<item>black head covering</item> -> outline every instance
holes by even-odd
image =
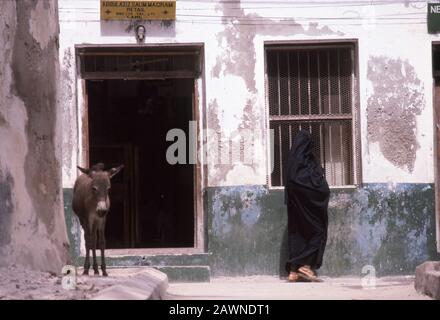
[[[301,130],[296,136],[288,157],[285,174],[285,202],[288,208],[288,226],[289,248],[289,259],[286,267],[295,266],[310,265],[314,268],[319,268],[321,265],[327,238],[327,232],[328,218],[327,213],[330,191],[322,168],[316,159],[313,153],[313,142],[310,133],[305,130]]]
[[[288,186],[293,184],[298,188],[305,188],[319,193],[328,194],[329,190],[327,182],[325,178],[324,171],[316,159],[313,153],[313,142],[310,133],[305,130],[298,131],[291,149],[289,153],[285,174],[285,203],[288,204]]]

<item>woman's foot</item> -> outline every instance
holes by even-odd
[[[300,277],[300,275],[296,272],[292,271],[289,273],[288,280],[290,282],[297,282],[301,280]]]
[[[306,265],[299,268],[298,269],[298,275],[303,278],[309,281],[314,282],[322,282],[322,280],[317,277],[316,273],[312,270],[310,266]]]

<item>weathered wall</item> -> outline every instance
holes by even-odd
[[[206,186],[259,185],[266,183],[268,173],[265,95],[264,44],[270,41],[287,41],[355,39],[358,44],[359,77],[358,102],[360,121],[360,137],[362,182],[434,183],[431,43],[438,36],[428,34],[425,22],[426,6],[409,2],[371,5],[356,2],[324,5],[320,2],[304,5],[289,3],[268,5],[243,2],[191,2],[178,2],[176,21],[166,25],[159,21],[143,22],[147,27],[146,43],[204,43],[204,87],[199,90],[204,99],[200,104],[200,114],[206,114],[206,119],[200,119],[204,128],[209,129],[206,151],[211,152],[215,149],[218,136],[229,137],[233,132],[254,129],[255,139],[252,145],[253,163],[248,163],[208,164]],[[65,133],[63,143],[63,187],[72,187],[77,173],[75,167],[79,154],[78,123],[81,119],[76,112],[78,87],[75,76],[74,44],[136,44],[132,22],[105,22],[99,20],[99,0],[73,2],[60,0],[61,39],[60,61],[62,61],[63,113]]]
[[[372,82],[373,90],[373,94],[368,98],[367,113],[367,122],[368,136],[371,142],[378,142],[382,155],[391,163],[400,168],[409,172],[413,171],[416,158],[416,151],[420,147],[415,133],[417,128],[416,117],[420,115],[424,105],[423,87],[420,80],[415,73],[414,68],[406,61],[402,61],[399,59],[391,59],[384,56],[371,56],[368,62],[368,67],[367,78]]]
[[[434,190],[431,184],[368,184],[356,190],[333,190],[329,206],[329,219],[328,240],[321,274],[330,276],[341,275],[361,275],[363,266],[372,265],[379,276],[394,274],[404,274],[413,273],[417,265],[428,259],[439,259],[440,255],[436,254],[435,240]],[[269,191],[262,186],[209,187],[205,205],[209,215],[208,231],[209,235],[209,252],[212,253],[211,270],[214,275],[285,274],[285,262],[288,254],[287,243],[287,213],[283,200],[284,194],[280,191]]]
[[[427,260],[440,259],[440,254],[436,253],[435,240],[434,184],[367,184],[355,190],[333,190],[329,205],[329,225],[327,246],[320,274],[327,276],[360,275],[364,266],[373,266],[378,276],[413,273],[416,266]],[[199,255],[178,258],[174,255],[168,256],[127,256],[110,258],[110,264],[122,266],[161,265],[169,265],[169,259],[178,259],[170,265],[210,265],[212,276],[234,276],[266,274],[271,275],[285,275],[285,263],[288,254],[287,241],[287,212],[284,203],[284,193],[279,190],[269,190],[264,186],[247,186],[218,187],[208,188],[204,200],[205,209],[208,215],[207,229],[209,258],[198,262]],[[80,226],[67,201],[66,203],[66,216],[76,265],[81,266],[84,260],[79,257],[82,243],[80,233]],[[65,201],[71,198],[72,190],[65,190]]]
[[[57,98],[59,73],[58,58],[58,21],[57,2],[50,0],[24,1],[0,1],[0,170],[0,266],[16,263],[35,269],[59,272],[68,259],[68,244],[62,202],[61,167],[61,131]]]
[[[316,40],[334,41],[350,39],[357,42],[358,99],[361,166],[361,182],[357,188],[333,192],[330,213],[330,240],[323,272],[330,274],[358,273],[362,265],[372,263],[383,273],[411,272],[417,263],[434,256],[434,167],[431,44],[438,36],[427,33],[425,4],[406,1],[389,3],[357,1],[325,4],[321,1],[312,1],[308,4],[291,2],[273,3],[212,1],[208,2],[180,1],[177,7],[177,20],[170,24],[143,22],[147,27],[146,43],[204,43],[204,61],[203,86],[199,86],[201,125],[208,131],[205,152],[212,153],[217,149],[216,138],[221,135],[226,137],[235,131],[254,130],[253,163],[209,164],[202,181],[204,190],[205,212],[208,218],[208,246],[213,255],[212,267],[215,274],[272,273],[279,267],[286,215],[280,190],[267,190],[266,179],[269,174],[265,80],[265,44],[272,41],[287,42]],[[132,22],[100,22],[99,17],[99,0],[60,0],[62,80],[64,91],[63,114],[66,133],[63,140],[63,185],[69,194],[77,173],[75,166],[80,155],[79,124],[81,116],[76,113],[79,88],[75,76],[74,44],[135,44]]]

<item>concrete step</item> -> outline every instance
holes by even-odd
[[[171,266],[186,266],[197,265],[195,266],[205,265],[205,266],[210,264],[210,254],[201,253],[203,254],[166,254],[146,255],[142,256],[140,255],[129,256],[107,257],[107,264],[110,265],[110,263],[120,266],[120,265],[129,266]]]
[[[167,275],[169,282],[210,282],[210,266],[154,266],[152,267],[162,272]]]
[[[158,270],[166,274],[170,282],[210,282],[210,254],[201,253],[203,254],[168,254],[144,255],[110,256],[106,257],[106,263],[109,268],[114,267],[118,268],[125,267],[134,267],[147,266]],[[77,266],[82,266],[84,262],[84,257],[80,256],[76,262]],[[98,259],[98,263],[100,263],[100,259]]]
[[[415,282],[415,289],[419,292],[429,296],[436,300],[440,300],[440,261],[428,261],[416,267]]]
[[[168,286],[168,278],[165,274],[153,268],[147,267],[135,267],[133,268],[109,268],[109,277],[104,278],[100,277],[86,277],[90,281],[103,280],[112,281],[113,284],[97,293],[91,300],[161,300],[165,298],[166,293]]]

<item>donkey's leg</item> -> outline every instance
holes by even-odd
[[[108,274],[106,271],[105,252],[105,237],[104,233],[105,227],[105,222],[103,225],[102,224],[98,230],[99,238],[99,243],[101,251],[101,265],[102,275],[104,276],[108,276]]]
[[[86,254],[84,265],[84,268],[83,275],[87,275],[89,274],[90,264],[90,229],[85,223],[83,226],[84,231]]]
[[[99,271],[96,256],[97,237],[97,226],[96,222],[95,222],[92,227],[91,240],[92,251],[93,259],[93,265],[94,273],[95,275],[99,275]]]

